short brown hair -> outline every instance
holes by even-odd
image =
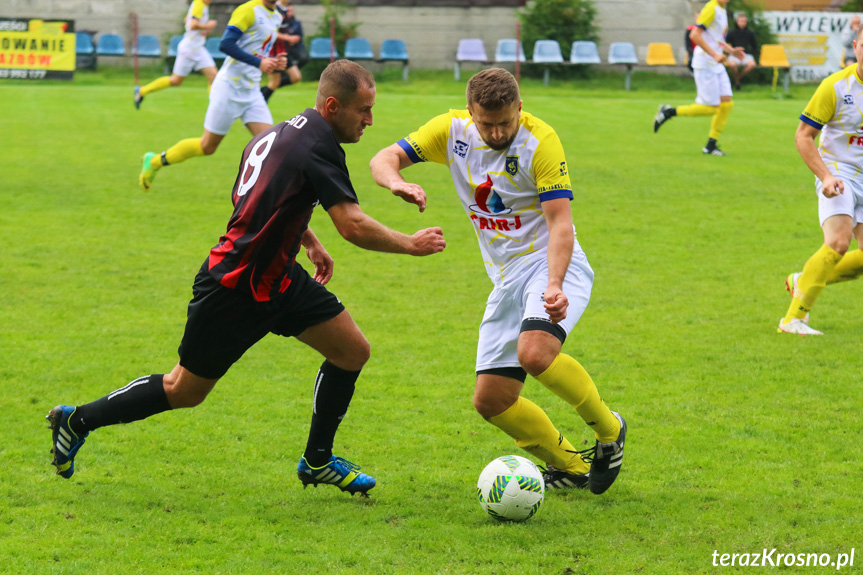
[[[350,104],[359,89],[375,88],[374,78],[371,73],[355,62],[348,60],[338,60],[329,64],[321,74],[316,99],[316,106],[322,106],[328,97],[335,97],[341,104]]]
[[[520,101],[520,93],[518,84],[513,75],[505,69],[499,68],[492,68],[482,71],[473,76],[467,84],[466,95],[468,105],[477,104],[487,110],[499,110]]]

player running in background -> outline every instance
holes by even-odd
[[[324,358],[314,384],[313,411],[307,446],[296,470],[303,485],[332,484],[344,491],[366,493],[376,482],[356,465],[332,454],[334,437],[352,399],[357,379],[370,354],[369,343],[337,297],[324,287],[333,274],[333,260],[308,226],[314,208],[319,202],[344,238],[363,249],[423,256],[441,252],[446,246],[440,228],[428,228],[408,236],[382,225],[362,211],[348,174],[342,144],[358,142],[367,126],[371,126],[375,92],[374,78],[358,64],[342,59],[328,66],[321,76],[315,106],[255,137],[245,148],[231,196],[235,207],[226,231],[208,255],[195,279],[184,336],[179,348],[179,362],[169,374],[146,375],[96,401],[75,407],[60,404],[49,412],[56,472],[66,479],[74,474],[74,459],[89,433],[99,427],[140,420],[161,412],[200,404],[234,362],[267,333],[293,337],[319,352]],[[295,261],[301,244],[314,266],[314,278]]]
[[[217,68],[213,59],[205,47],[206,36],[216,27],[218,21],[209,19],[209,7],[211,0],[193,0],[185,19],[185,33],[177,48],[177,55],[171,76],[163,76],[142,87],[136,86],[134,90],[134,105],[138,110],[146,95],[170,87],[180,86],[184,80],[192,71],[199,71],[207,78],[209,90],[217,73]]]
[[[253,136],[271,127],[273,123],[272,115],[260,91],[261,74],[285,68],[286,60],[284,55],[278,58],[269,58],[282,17],[274,8],[275,0],[250,0],[234,10],[220,43],[220,48],[227,56],[214,81],[209,97],[209,103],[204,122],[204,131],[202,137],[185,139],[159,154],[149,152],[145,154],[143,164],[138,181],[144,190],[149,190],[158,170],[165,166],[179,163],[193,157],[213,154],[236,119],[240,118]]]
[[[696,104],[675,107],[661,105],[654,119],[653,129],[656,133],[664,123],[675,116],[713,116],[707,143],[702,149],[703,154],[725,156],[724,152],[718,147],[717,142],[725,126],[733,105],[731,84],[724,63],[727,52],[742,61],[745,55],[743,48],[734,48],[725,42],[728,22],[726,7],[729,0],[710,0],[701,11],[696,26],[689,36],[696,45],[693,56],[692,65],[697,91]]]
[[[400,171],[416,163],[430,161],[448,166],[464,211],[474,226],[487,272],[494,285],[479,329],[474,406],[481,416],[515,439],[517,445],[546,463],[545,482],[551,488],[589,486],[592,493],[602,493],[611,486],[620,471],[627,426],[622,418],[604,404],[590,375],[574,358],[560,352],[563,343],[588,305],[594,274],[576,239],[570,209],[573,196],[565,155],[558,136],[550,126],[523,110],[516,79],[506,70],[494,68],[476,74],[467,84],[467,110],[454,110],[436,117],[404,139],[380,151],[370,163],[375,182],[424,211],[427,196],[420,185],[406,182]],[[571,405],[596,434],[596,447],[580,453],[561,435],[542,408],[520,395],[527,373]]]
[[[863,79],[863,49],[860,30],[853,45],[858,62],[827,77],[820,85],[802,113],[795,137],[795,143],[802,158],[814,175],[819,217],[825,242],[805,263],[802,272],[790,274],[786,280],[786,288],[792,295],[792,300],[785,317],[780,320],[777,331],[802,335],[823,335],[808,325],[808,314],[825,285],[858,278],[863,272],[863,253],[859,248],[863,243],[863,134]],[[858,249],[848,251],[852,237],[856,237]],[[820,134],[820,145],[816,146],[815,139]]]
[[[287,65],[284,71],[270,73],[267,86],[262,86],[261,91],[267,102],[271,95],[281,87],[300,82],[302,76],[300,70],[309,60],[303,39],[304,35],[301,22],[294,17],[294,6],[290,4],[290,0],[276,1],[276,9],[283,14],[284,20],[278,32],[278,39],[275,46],[276,53],[287,53]]]

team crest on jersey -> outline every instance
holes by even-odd
[[[518,156],[506,156],[505,166],[506,172],[512,176],[516,176],[519,168],[518,163]]]
[[[854,103],[854,99],[852,95],[849,94],[844,96],[844,103],[847,105],[853,105]]]
[[[454,145],[453,152],[457,155],[463,158],[466,157],[467,152],[470,146],[467,143],[460,140],[456,140]]]

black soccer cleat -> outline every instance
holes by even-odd
[[[712,146],[708,145],[702,148],[702,153],[706,155],[721,156],[726,156],[725,152],[724,152],[716,145]]]
[[[611,412],[619,421],[621,426],[617,440],[610,443],[601,443],[597,441],[595,446],[592,450],[591,466],[589,474],[589,483],[590,491],[595,494],[602,494],[613,484],[619,474],[622,463],[627,426],[625,421],[617,412]]]
[[[570,473],[552,466],[548,466],[543,472],[543,478],[547,489],[586,489],[589,484],[589,473],[581,474]]]
[[[672,117],[674,117],[668,113],[674,109],[668,105],[661,105],[658,110],[654,118],[653,130],[655,134],[662,125]]]

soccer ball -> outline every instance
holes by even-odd
[[[533,462],[521,456],[509,455],[495,459],[484,468],[479,477],[477,488],[477,494],[480,505],[487,514],[500,521],[524,521],[536,514],[544,500],[545,485],[541,472]]]

